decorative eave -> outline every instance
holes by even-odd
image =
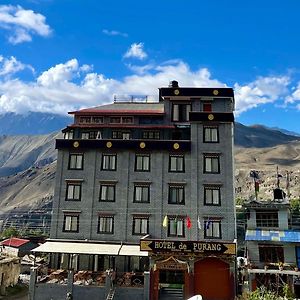
[[[164,88],[159,88],[161,98],[162,97],[171,97],[175,96],[190,97],[196,98],[207,97],[215,97],[213,98],[222,97],[220,98],[229,97],[234,97],[233,89],[231,88],[203,88],[187,87],[181,88],[183,87],[162,87]]]
[[[189,116],[190,118],[190,122],[234,122],[234,115],[232,112],[228,113],[220,112],[196,112],[192,111],[194,112],[190,112]]]
[[[84,110],[68,112],[68,114],[72,114],[78,116],[100,116],[115,115],[113,116],[120,115],[120,116],[127,115],[156,115],[162,116],[166,113],[165,112],[161,110],[129,110],[131,109],[123,110],[110,110],[92,109],[84,109]]]
[[[83,151],[85,149],[120,150],[138,150],[142,151],[153,150],[178,151],[178,152],[187,151],[191,150],[191,140],[136,140],[132,139],[128,140],[110,139],[88,140],[72,139],[74,140],[66,139],[56,139],[56,149],[60,149],[79,150]]]
[[[150,129],[174,129],[177,127],[174,125],[154,125],[152,124],[148,125],[130,124],[131,125],[125,124],[71,124],[73,125],[68,125],[65,129],[61,130],[64,132],[68,130],[68,129],[81,128],[85,128],[90,129],[95,128],[115,128],[122,129],[126,128],[130,129],[131,128]]]

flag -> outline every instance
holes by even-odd
[[[251,170],[250,173],[250,177],[254,178],[256,180],[260,179],[259,178],[258,172],[254,170]]]
[[[168,225],[168,218],[166,215],[163,220],[162,226],[165,227],[169,226]]]
[[[192,225],[191,220],[189,216],[187,216],[186,223],[188,229],[191,229]]]
[[[177,232],[177,225],[178,223],[177,216],[176,216],[173,223],[174,225],[174,231]]]
[[[287,175],[286,180],[286,187],[288,199],[290,196],[290,175],[288,171],[287,170],[287,174],[286,177]]]
[[[208,230],[210,226],[211,222],[210,218],[209,220],[208,218],[205,224],[206,231],[207,230]]]
[[[259,192],[259,181],[255,181],[254,183],[255,185],[255,192]]]
[[[201,223],[200,218],[198,215],[197,220],[198,229],[201,229]]]

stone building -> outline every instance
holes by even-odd
[[[170,86],[159,88],[159,102],[136,96],[126,100],[115,97],[114,103],[72,112],[74,123],[63,130],[64,138],[56,141],[58,153],[56,181],[51,230],[51,239],[34,251],[50,253],[52,267],[59,269],[90,270],[94,272],[112,269],[117,273],[116,283],[122,283],[131,275],[150,271],[149,292],[144,298],[153,300],[177,293],[178,298],[201,294],[207,299],[233,299],[235,295],[235,280],[236,234],[233,183],[233,156],[234,96],[232,88],[212,88],[180,87],[174,80]],[[144,282],[142,278],[132,277],[131,281]]]

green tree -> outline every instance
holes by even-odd
[[[15,228],[14,227],[11,227],[4,229],[1,234],[0,233],[1,238],[19,237],[20,235],[19,231]]]

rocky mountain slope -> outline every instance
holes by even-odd
[[[61,135],[58,133],[40,136],[0,136],[0,217],[10,212],[18,213],[25,212],[31,209],[40,208],[46,206],[52,201],[56,165],[56,161],[55,139]],[[235,160],[236,194],[236,198],[247,199],[254,195],[254,188],[249,175],[250,170],[254,169],[259,171],[261,178],[261,186],[259,195],[263,198],[271,198],[272,189],[276,183],[276,167],[278,166],[280,173],[284,176],[281,180],[281,186],[285,188],[286,182],[284,177],[287,171],[290,171],[291,177],[290,188],[292,197],[300,197],[300,187],[299,183],[300,173],[300,142],[297,137],[291,135],[287,135],[279,131],[270,130],[264,127],[248,127],[241,124],[236,124],[235,133]]]

